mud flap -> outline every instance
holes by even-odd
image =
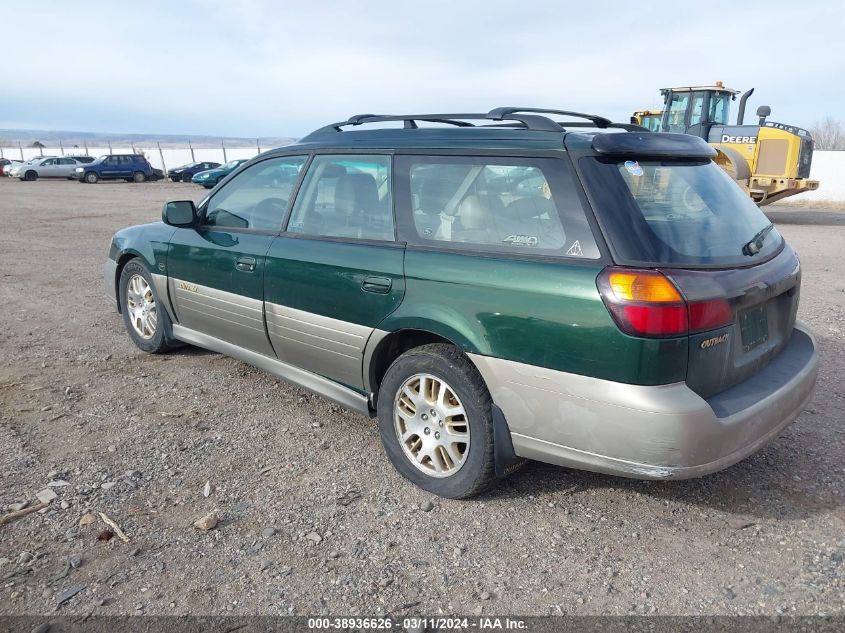
[[[515,471],[524,463],[523,459],[516,456],[513,446],[509,427],[502,411],[495,403],[491,406],[493,422],[495,475],[500,478],[504,477]]]

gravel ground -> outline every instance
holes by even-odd
[[[823,354],[817,396],[793,426],[762,451],[727,471],[703,479],[679,482],[640,482],[532,463],[486,496],[468,501],[440,501],[399,478],[383,454],[375,423],[234,360],[190,347],[167,356],[147,356],[134,347],[102,290],[101,268],[111,234],[119,227],[157,219],[162,200],[202,197],[193,185],[49,182],[23,183],[2,178],[0,190],[0,514],[31,500],[50,484],[57,496],[48,509],[0,527],[0,614],[138,614],[441,614],[842,614],[845,603],[845,487],[843,407],[845,361],[845,210],[769,207],[770,216],[803,257],[804,281],[800,314],[816,331]],[[118,523],[130,541],[97,539],[108,527],[100,518],[81,526],[100,511]],[[206,533],[193,522],[211,512],[219,513],[219,525]]]

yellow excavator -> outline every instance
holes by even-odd
[[[736,100],[739,91],[724,87],[720,80],[715,85],[682,87],[660,89],[665,103],[662,110],[643,110],[632,113],[631,122],[657,132],[674,132],[691,134],[703,138],[717,150],[718,154],[714,160],[738,182],[758,205],[762,206],[805,191],[818,189],[819,181],[809,179],[813,148],[813,139],[808,131],[798,127],[766,120],[772,111],[768,105],[757,108],[757,125],[744,125],[745,104],[755,89],[750,89],[741,95],[735,126],[729,123],[730,102]]]

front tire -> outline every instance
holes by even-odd
[[[33,170],[28,170],[25,174],[23,180],[31,182],[37,180],[37,174],[38,173]]]
[[[388,457],[399,473],[418,486],[439,496],[449,498],[466,498],[487,490],[495,481],[495,471],[493,438],[492,401],[483,379],[467,357],[452,345],[432,344],[412,349],[396,359],[387,371],[380,387],[377,408],[381,438]]]
[[[125,265],[120,275],[119,294],[123,319],[128,333],[137,347],[146,352],[154,354],[166,352],[172,348],[168,341],[167,334],[172,326],[170,319],[157,294],[150,272],[140,259],[134,259]]]
[[[181,175],[181,181],[186,183],[190,183],[194,175],[186,173]]]
[[[86,173],[84,178],[85,182],[89,183],[90,184],[95,184],[99,181],[99,177],[97,173],[93,172],[89,172],[87,173]]]

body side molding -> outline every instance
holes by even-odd
[[[364,395],[318,375],[250,350],[232,344],[200,332],[175,324],[173,328],[174,337],[181,341],[220,353],[257,367],[271,374],[296,385],[323,396],[347,408],[372,418],[368,397]]]

